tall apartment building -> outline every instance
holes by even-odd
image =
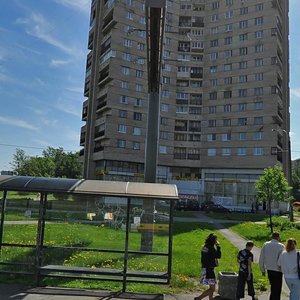
[[[249,204],[255,201],[254,181],[262,174],[264,167],[280,164],[288,176],[290,158],[289,139],[289,76],[288,53],[288,0],[168,0],[166,17],[161,85],[160,121],[157,181],[168,182],[175,179],[200,181],[201,199],[209,199],[213,196],[232,197],[235,204]],[[84,147],[81,152],[84,164],[84,174],[86,178],[130,181],[143,180],[147,115],[147,83],[145,7],[143,0],[93,0],[91,7],[91,12],[85,87],[82,120],[86,123],[81,129],[80,145]]]

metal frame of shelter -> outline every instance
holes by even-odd
[[[30,275],[35,276],[37,285],[40,285],[40,279],[45,276],[54,277],[65,277],[75,279],[88,279],[114,281],[122,282],[123,286],[122,292],[126,291],[127,282],[132,282],[164,284],[169,284],[171,277],[172,255],[173,215],[174,201],[178,199],[177,185],[149,183],[104,181],[94,180],[30,177],[24,176],[0,176],[0,189],[3,193],[1,201],[0,242],[0,250],[4,247],[31,247],[35,257],[33,272],[28,272],[16,270],[12,271],[7,269],[10,266],[19,264],[15,262],[3,261],[0,253],[0,266],[5,265],[6,269],[0,268],[0,273],[12,273]],[[47,195],[52,193],[59,194],[98,196],[119,197],[127,199],[124,205],[126,207],[125,230],[124,246],[123,250],[76,247],[81,251],[87,251],[117,253],[123,255],[123,268],[117,269],[79,267],[73,267],[61,265],[42,265],[43,252],[48,248],[54,248],[63,250],[73,248],[71,247],[44,245],[45,218],[48,207],[47,202]],[[130,218],[131,203],[136,199],[147,199],[167,201],[169,210],[168,223],[168,239],[167,252],[153,252],[129,250]],[[39,193],[40,197],[39,202],[36,240],[35,245],[29,245],[25,243],[3,242],[6,209],[8,192],[12,192]],[[167,272],[138,271],[128,269],[128,263],[129,255],[150,255],[167,256]],[[19,265],[25,265],[26,261],[21,261]]]

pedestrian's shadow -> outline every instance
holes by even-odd
[[[214,297],[213,300],[222,300],[224,298],[222,298],[218,295]]]

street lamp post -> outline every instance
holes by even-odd
[[[289,132],[283,129],[281,130],[284,134],[285,133],[287,141],[287,149],[281,151],[283,152],[287,152],[287,159],[285,159],[287,167],[286,170],[287,170],[286,173],[287,179],[290,186],[292,185],[292,172],[291,153],[291,144],[290,139]],[[290,203],[289,210],[289,217],[291,222],[295,221],[294,220],[293,203],[293,199],[291,199],[289,205]],[[277,129],[272,129],[273,132],[279,132],[279,130]]]

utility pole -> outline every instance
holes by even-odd
[[[158,151],[159,123],[160,115],[160,86],[163,44],[165,22],[166,6],[166,0],[146,0],[145,4],[146,10],[146,25],[147,47],[148,88],[148,109],[145,158],[144,171],[144,181],[150,183],[156,183],[156,178],[157,161]],[[142,223],[148,223],[153,224],[154,218],[154,207],[153,200],[144,200],[143,207],[144,212],[142,218]],[[152,251],[153,245],[153,231],[143,231],[141,238],[141,250],[146,251]]]

